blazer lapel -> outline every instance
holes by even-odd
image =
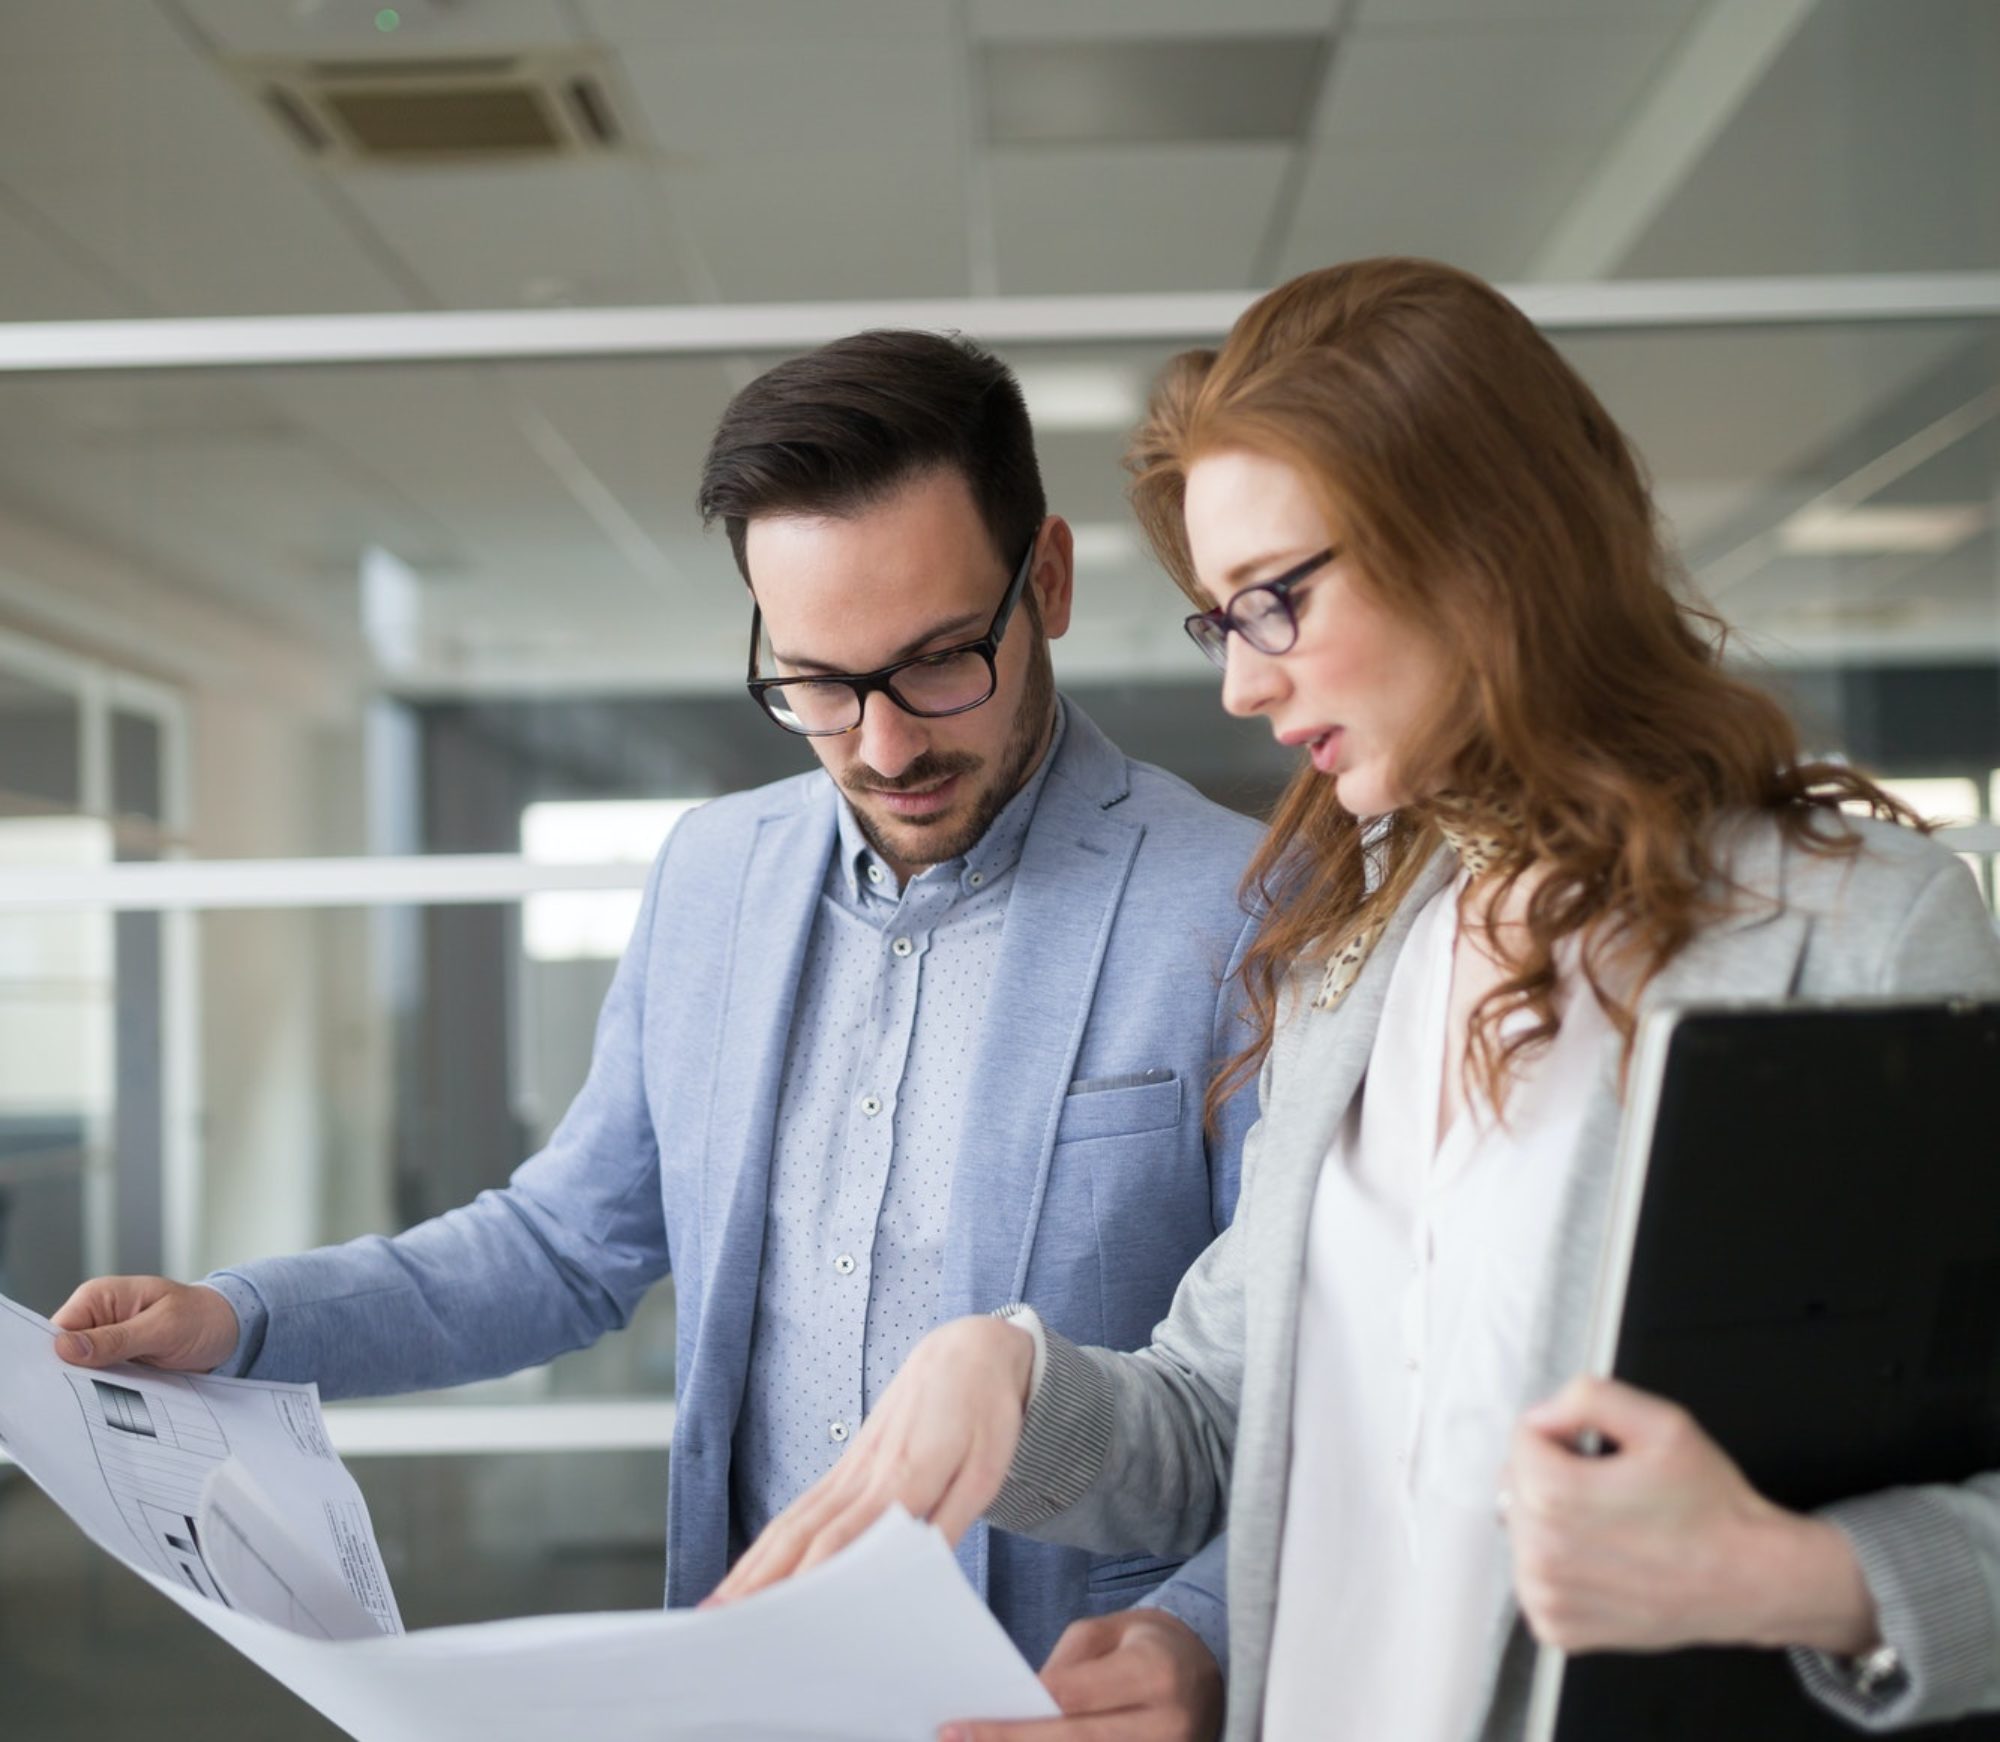
[[[1523,1410],[1551,1395],[1583,1370],[1605,1249],[1615,1158],[1624,1111],[1624,1047],[1615,1035],[1605,1043],[1593,1097],[1576,1142],[1535,1317],[1525,1384],[1517,1402]],[[1782,853],[1776,829],[1744,832],[1729,859],[1730,877],[1745,892],[1732,912],[1708,927],[1656,977],[1640,1000],[1640,1019],[1656,1010],[1700,1001],[1776,1002],[1793,992],[1809,928],[1807,916],[1782,906]],[[1493,1617],[1490,1669],[1497,1679],[1519,1617],[1510,1583]]]
[[[987,1006],[980,1055],[967,1088],[948,1211],[940,1306],[946,1318],[985,1311],[1021,1298],[1059,1120],[1120,897],[1144,832],[1109,810],[1128,791],[1124,759],[1073,704],[1068,704],[1064,741],[1046,781],[1018,861]],[[973,1589],[987,1595],[990,1539],[982,1522],[962,1538],[955,1555]]]
[[[1312,1206],[1326,1153],[1360,1090],[1397,960],[1417,914],[1454,876],[1457,862],[1447,850],[1436,856],[1394,915],[1343,1001],[1332,1011],[1297,1008],[1275,1043],[1279,1050],[1272,1100],[1259,1110],[1264,1124],[1254,1178],[1244,1181],[1251,1205],[1239,1237],[1246,1239],[1244,1347],[1253,1353],[1244,1365],[1232,1494],[1265,1497],[1256,1507],[1231,1507],[1231,1639],[1243,1648],[1238,1665],[1261,1664],[1273,1627],[1289,1468],[1297,1334]],[[1239,1696],[1262,1705],[1261,1676],[1244,1670]],[[1300,977],[1306,999],[1318,988],[1317,967]]]
[[[1400,951],[1419,912],[1451,880],[1456,868],[1450,853],[1440,853],[1425,869],[1408,898],[1401,903],[1344,999],[1331,1012],[1302,1007],[1292,1018],[1298,1033],[1286,1042],[1286,1067],[1274,1073],[1274,1102],[1260,1111],[1268,1124],[1255,1185],[1260,1233],[1258,1261],[1246,1281],[1249,1342],[1261,1349],[1280,1351],[1280,1358],[1252,1362],[1246,1376],[1246,1394],[1255,1377],[1265,1376],[1282,1388],[1282,1396],[1263,1399],[1266,1408],[1283,1407],[1288,1421],[1296,1325],[1312,1202],[1322,1162],[1362,1083]]]
[[[941,1301],[946,1315],[984,1311],[1018,1298],[1024,1288],[1035,1227],[1059,1119],[1119,900],[1144,831],[1106,810],[1098,795],[1065,776],[1074,746],[1066,739],[1062,764],[1051,770],[1018,863],[988,1001],[980,1056],[968,1085],[949,1210]],[[1071,710],[1068,738],[1089,724]]]
[[[725,1000],[705,1130],[708,1155],[700,1177],[705,1304],[714,1300],[721,1310],[703,1311],[699,1348],[712,1378],[727,1376],[728,1424],[741,1391],[760,1272],[779,1089],[798,990],[829,854],[836,836],[834,789],[825,784],[801,804],[787,805],[762,819],[745,866],[727,962],[719,985]]]

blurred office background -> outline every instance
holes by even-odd
[[[721,406],[837,301],[847,327],[908,319],[898,303],[975,298],[950,323],[993,338],[1027,385],[1051,499],[1078,529],[1077,624],[1056,652],[1059,677],[1126,747],[1253,811],[1285,777],[1262,726],[1228,721],[1124,512],[1119,452],[1155,368],[1265,286],[1345,256],[1422,252],[1480,271],[1521,295],[1639,443],[1686,567],[1819,748],[1859,759],[1945,820],[1991,900],[2000,826],[2000,9],[1982,0],[411,0],[10,0],[0,11],[0,1289],[45,1312],[91,1271],[176,1270],[406,1225],[497,1183],[545,1137],[577,1085],[644,862],[687,804],[808,765],[740,694],[748,607],[724,546],[691,510],[697,464]],[[670,1285],[606,1346],[468,1393],[340,1414],[412,1623],[657,1600],[672,1391]],[[211,1737],[333,1734],[82,1543],[23,1482],[0,1473],[0,1654],[10,1735],[97,1735],[151,1697],[105,1668],[175,1665],[229,1708]],[[406,329],[175,327],[174,321],[508,311],[474,361],[400,351]],[[1108,338],[1101,317],[1126,295],[1178,296],[1208,328]],[[562,356],[611,309],[674,310],[674,338]],[[714,338],[743,304],[773,305],[766,349]]]

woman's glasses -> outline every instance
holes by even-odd
[[[972,710],[991,698],[997,685],[995,655],[1028,577],[1037,541],[1031,540],[983,638],[907,659],[872,672],[791,678],[757,676],[762,614],[754,606],[748,682],[749,692],[772,720],[787,731],[804,736],[839,735],[861,724],[867,696],[879,690],[906,713],[921,717],[943,717]]]
[[[1292,596],[1298,587],[1338,556],[1338,547],[1328,547],[1272,579],[1240,589],[1224,606],[1184,618],[1184,627],[1190,638],[1216,668],[1227,669],[1228,635],[1233,630],[1260,652],[1275,655],[1291,651],[1298,637],[1297,609]]]

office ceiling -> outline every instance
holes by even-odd
[[[376,5],[337,0],[12,0],[0,14],[0,320],[1255,288],[1326,260],[1384,251],[1436,254],[1501,280],[2000,268],[1999,9],[1976,0],[950,0],[410,0],[385,32]],[[158,580],[370,667],[357,574],[371,546],[407,569],[421,630],[381,682],[472,693],[719,688],[737,677],[744,608],[724,548],[701,534],[689,503],[700,452],[727,396],[769,358],[0,379],[0,508],[130,559]],[[1771,652],[1821,658],[1870,647],[1920,659],[2000,650],[2000,558],[1994,546],[1996,335],[1949,324],[1588,339],[1567,347],[1644,449],[1688,560]],[[1079,621],[1060,657],[1078,678],[1187,677],[1170,595],[1126,530],[1117,460],[1123,426],[1164,350],[1023,350],[1054,504],[1084,528]],[[278,67],[413,87],[413,67],[447,82],[516,59],[590,74],[603,135],[544,155],[481,154],[417,163],[312,149],[265,98]],[[1860,474],[1874,504],[1979,509],[1919,550],[1802,548],[1790,516]]]

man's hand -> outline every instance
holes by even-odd
[[[1879,1644],[1874,1606],[1848,1541],[1830,1523],[1785,1511],[1760,1496],[1721,1448],[1677,1405],[1613,1381],[1577,1378],[1517,1425],[1503,1489],[1517,1595],[1535,1637],[1570,1653],[1612,1649],[1652,1651],[1697,1644],[1796,1646],[1856,1656]],[[1593,1430],[1611,1443],[1607,1456],[1587,1456],[1573,1449]]]
[[[820,1563],[860,1536],[893,1502],[935,1525],[954,1546],[1000,1490],[1019,1442],[1033,1366],[1034,1344],[1029,1332],[991,1317],[957,1319],[930,1332],[914,1349],[846,1453],[829,1473],[772,1521],[703,1606],[735,1601]]]
[[[1224,1704],[1224,1681],[1212,1653],[1186,1624],[1165,1611],[1143,1607],[1074,1623],[1062,1636],[1041,1672],[1042,1681],[1063,1711],[1063,1718],[1022,1722],[965,1722],[946,1726],[939,1742],[1212,1742],[1220,1733]]]
[[[79,1287],[51,1320],[66,1334],[56,1338],[56,1353],[64,1360],[80,1367],[99,1368],[130,1361],[176,1371],[209,1372],[231,1355],[241,1334],[236,1313],[224,1296],[212,1288],[180,1284],[158,1276],[98,1278]]]

